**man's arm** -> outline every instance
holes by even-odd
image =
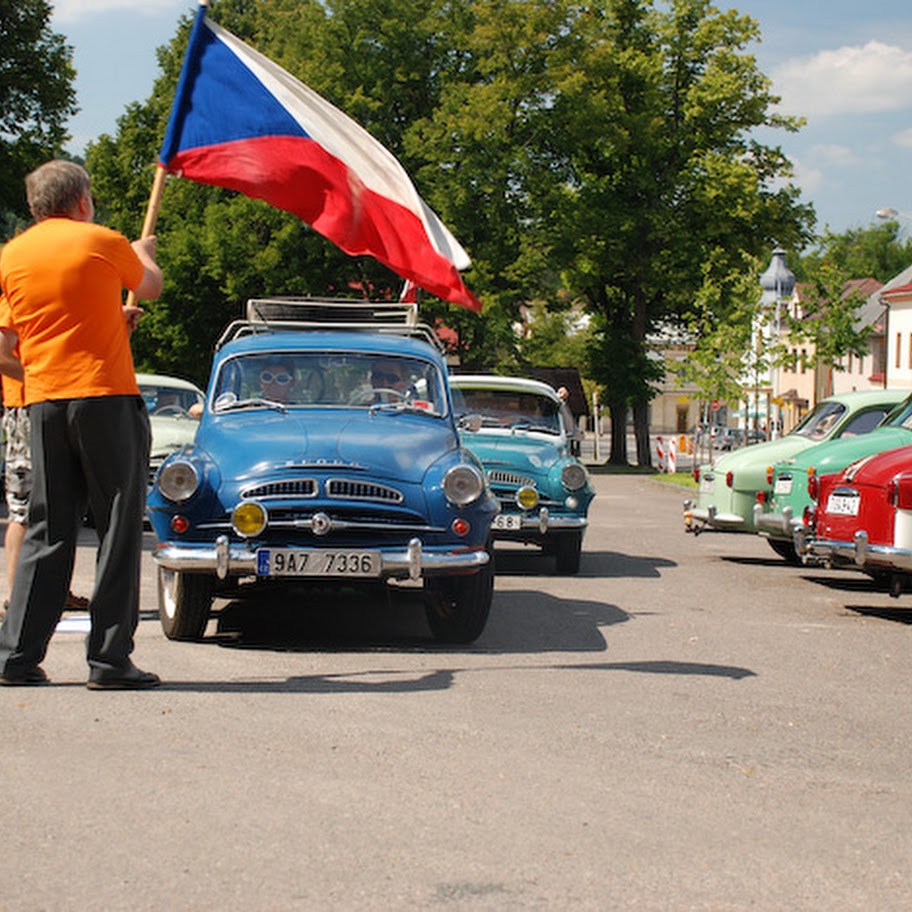
[[[15,353],[15,349],[18,342],[18,335],[10,329],[0,329],[0,373],[22,382],[24,378],[23,364]]]
[[[132,242],[132,246],[144,267],[144,275],[138,286],[133,290],[136,297],[146,300],[155,300],[160,296],[163,284],[163,277],[162,272],[155,259],[156,251],[156,237],[152,235]]]

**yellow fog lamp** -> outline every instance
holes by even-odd
[[[245,502],[236,506],[232,513],[231,521],[233,529],[242,537],[249,538],[257,536],[265,529],[268,519],[267,511],[262,505],[256,502]]]
[[[516,503],[524,510],[529,510],[533,509],[538,505],[539,497],[537,490],[533,487],[529,486],[523,486],[517,490],[515,497]]]

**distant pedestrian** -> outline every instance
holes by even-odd
[[[118,232],[93,224],[94,204],[88,172],[75,163],[52,160],[26,177],[27,198],[36,223],[6,244],[0,254],[0,285],[9,305],[8,329],[17,334],[24,375],[24,400],[29,409],[33,474],[28,525],[14,579],[8,612],[0,631],[0,683],[8,685],[44,684],[48,679],[40,664],[64,608],[75,559],[77,536],[88,504],[91,508],[99,540],[87,651],[90,689],[134,689],[158,686],[159,676],[139,670],[130,660],[139,613],[139,583],[150,430],[146,408],[137,385],[128,337],[142,310],[122,306],[123,287],[134,290],[138,298],[154,299],[161,293],[162,275],[155,261],[155,237],[129,242]]]

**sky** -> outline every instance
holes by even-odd
[[[905,234],[912,233],[912,46],[912,4],[907,0],[722,0],[715,5],[722,9],[734,8],[758,21],[761,41],[751,47],[761,71],[771,78],[783,113],[803,116],[808,121],[798,134],[769,130],[759,136],[762,142],[781,146],[795,166],[795,182],[802,189],[802,201],[814,204],[818,233],[827,228],[837,233],[877,223],[876,211],[889,207],[897,211]],[[87,143],[105,133],[116,134],[117,119],[131,102],[146,101],[158,74],[156,49],[172,40],[182,15],[195,12],[197,3],[185,0],[57,0],[50,25],[73,46],[79,114],[70,121],[71,152],[82,154]]]

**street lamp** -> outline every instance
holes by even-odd
[[[788,268],[785,261],[785,251],[777,246],[773,251],[770,264],[759,280],[762,291],[761,302],[764,306],[775,305],[775,322],[776,344],[781,341],[781,305],[792,297],[796,283],[796,277]],[[774,415],[771,419],[771,439],[778,439],[780,432],[780,367],[777,362],[773,371],[773,402],[775,406]]]
[[[912,215],[901,212],[891,207],[887,207],[876,210],[875,214],[878,219],[883,220],[894,220],[903,219],[908,221],[912,221]]]

